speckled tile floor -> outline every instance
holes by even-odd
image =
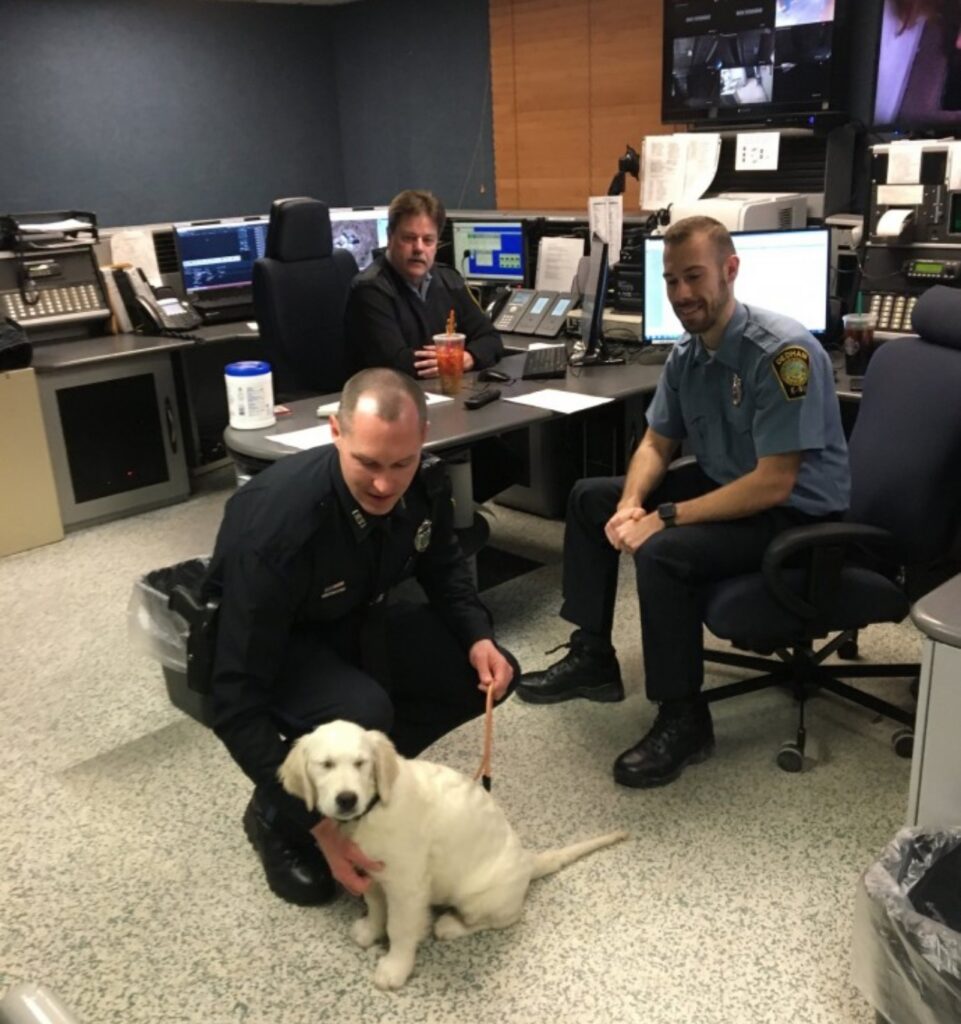
[[[631,573],[625,572],[615,636],[632,693],[623,705],[572,704],[543,708],[511,701],[496,716],[494,793],[525,840],[541,848],[616,828],[628,829],[632,839],[534,884],[520,925],[446,944],[425,941],[409,986],[397,994],[382,994],[370,982],[374,954],[354,948],[346,932],[360,905],[344,896],[326,910],[288,907],[270,894],[239,826],[249,787],[214,737],[168,704],[158,668],[129,647],[124,615],[132,582],[145,571],[210,549],[226,491],[210,485],[183,505],[71,534],[62,543],[0,560],[0,990],[21,979],[50,985],[83,1024],[155,1024],[159,1022],[314,1024],[318,1021],[606,1024],[872,1024],[875,1014],[848,981],[852,908],[857,878],[899,827],[905,815],[909,767],[890,751],[891,725],[830,698],[811,703],[808,729],[819,745],[818,763],[802,775],[784,775],[772,761],[778,743],[794,731],[794,710],[787,696],[765,692],[715,706],[718,755],[666,789],[635,793],[613,786],[609,764],[645,730],[654,712],[644,699]],[[547,562],[543,568],[486,593],[503,637],[529,669],[549,662],[543,652],[566,638],[568,628],[556,618],[561,525],[498,509],[493,531],[499,545]],[[910,626],[869,631],[861,640],[865,657],[916,658],[920,639]],[[480,728],[471,724],[439,742],[430,757],[472,772],[480,756]]]

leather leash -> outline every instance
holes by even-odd
[[[493,695],[494,689],[492,684],[487,689],[486,698],[483,753],[481,764],[474,776],[475,782],[479,777],[486,791],[491,792],[491,762],[493,727]]]

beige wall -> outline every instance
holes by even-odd
[[[587,195],[605,193],[627,143],[638,149],[643,136],[667,130],[660,125],[662,18],[662,0],[489,0],[496,193],[499,209],[528,208],[584,210]],[[628,176],[624,210],[638,209],[638,183]]]

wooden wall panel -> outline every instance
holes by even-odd
[[[638,148],[644,135],[663,131],[660,121],[662,0],[489,0],[495,165],[498,208],[585,209],[587,195],[605,193],[628,142]],[[638,208],[638,183],[629,177],[624,209]]]

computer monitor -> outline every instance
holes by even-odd
[[[828,228],[781,231],[731,233],[740,261],[739,271],[734,287],[735,295],[741,302],[792,317],[814,334],[822,334],[827,328],[829,262],[830,245]],[[663,237],[646,237],[644,241],[644,292],[643,335],[646,343],[669,344],[677,342],[685,333],[668,300],[663,275]]]
[[[663,123],[696,121],[789,123],[843,110],[845,101],[847,0],[768,0],[750,4],[740,0],[664,0],[662,115]]]
[[[882,7],[873,122],[876,129],[940,129],[957,131],[961,124],[961,53],[957,46],[961,22],[961,12],[954,0],[938,0],[925,4],[909,4],[885,0]]]
[[[387,247],[388,208],[384,206],[364,208],[334,208],[330,210],[330,215],[333,243],[336,248],[345,249],[353,254],[359,270],[364,270],[372,262],[376,250]]]
[[[452,227],[454,266],[466,280],[482,284],[517,283],[524,284],[526,275],[526,264],[523,226],[520,221],[453,221]]]
[[[587,286],[582,298],[581,332],[582,352],[574,354],[570,361],[572,365],[586,366],[599,365],[616,365],[624,362],[623,358],[612,356],[606,349],[603,334],[603,312],[606,298],[609,268],[609,245],[596,237],[592,241],[588,267]]]
[[[185,291],[188,299],[203,299],[215,293],[226,294],[232,290],[249,299],[252,288],[254,262],[265,253],[268,218],[259,216],[226,221],[174,225],[173,233]]]

